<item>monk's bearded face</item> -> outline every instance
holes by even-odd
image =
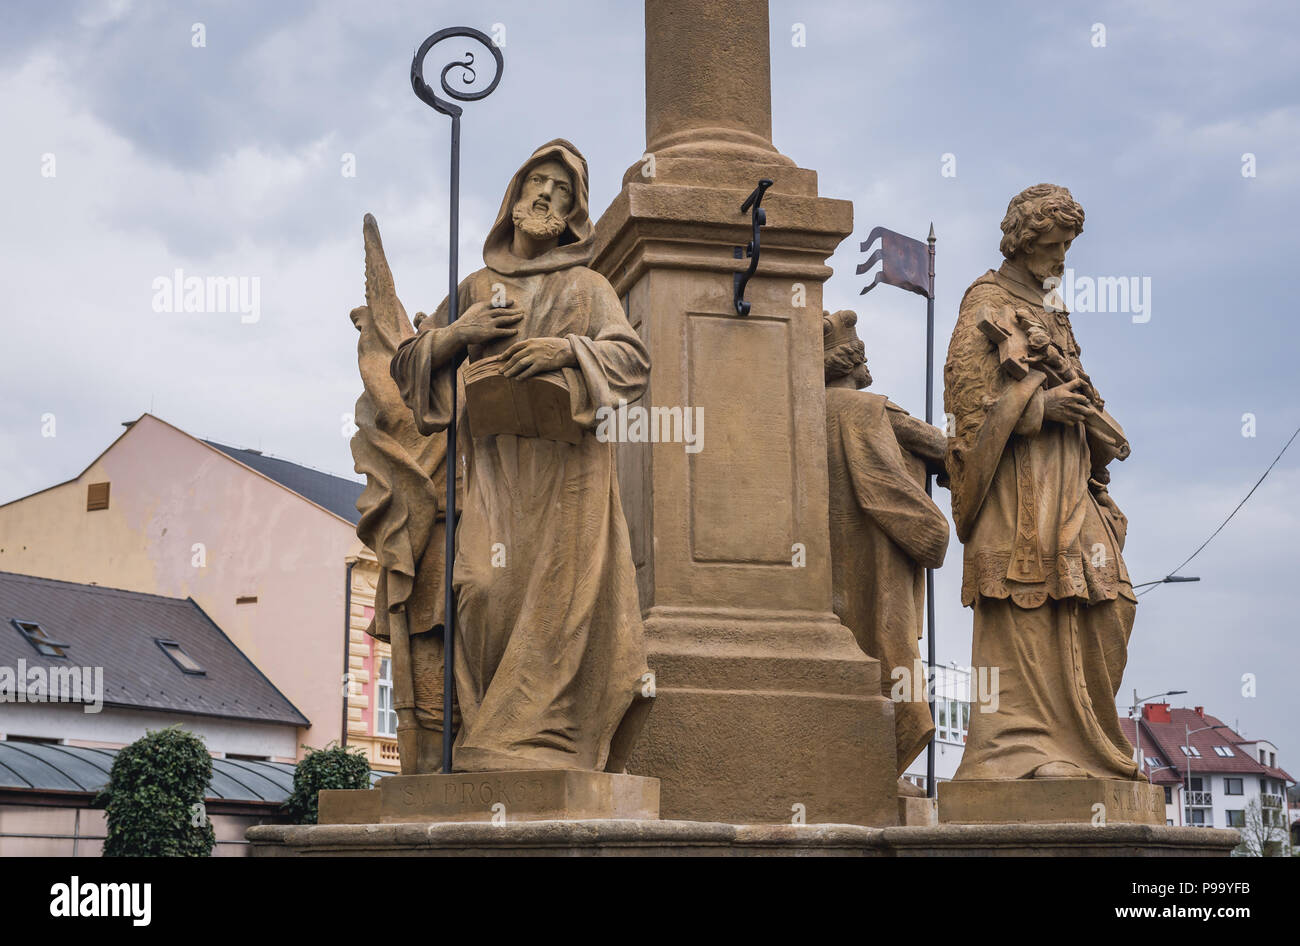
[[[529,171],[524,181],[520,197],[512,209],[512,220],[516,228],[535,240],[547,240],[560,236],[567,226],[567,215],[573,203],[571,178],[566,168],[557,161],[546,161]]]

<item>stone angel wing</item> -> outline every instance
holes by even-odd
[[[356,471],[366,476],[367,484],[356,504],[361,515],[356,534],[376,555],[381,571],[376,593],[375,620],[367,631],[381,640],[389,640],[389,613],[404,608],[411,635],[428,631],[442,623],[446,434],[426,436],[417,431],[413,413],[403,401],[390,374],[390,363],[401,341],[416,333],[396,292],[374,216],[366,213],[363,224],[366,304],[352,310],[350,317],[359,332],[358,363],[365,391],[356,402],[355,423],[358,429],[350,441]]]

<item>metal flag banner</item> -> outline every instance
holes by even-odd
[[[862,289],[860,294],[865,294],[882,282],[929,297],[933,296],[932,273],[930,266],[932,261],[933,243],[926,244],[882,227],[875,227],[860,245],[860,250],[865,253],[869,246],[879,238],[882,245],[866,261],[857,267],[856,274],[862,275],[878,262],[883,262],[882,268],[873,282]]]
[[[414,93],[426,104],[452,119],[450,148],[449,257],[448,325],[458,319],[458,258],[460,147],[460,120],[463,108],[435,94],[423,78],[423,62],[432,47],[445,39],[462,37],[474,40],[489,50],[495,61],[495,74],[487,86],[477,91],[456,90],[448,82],[448,73],[455,68],[461,70],[460,78],[466,86],[475,82],[474,53],[467,50],[463,59],[447,63],[440,72],[440,86],[447,95],[459,101],[476,101],[487,97],[497,87],[503,72],[503,55],[487,34],[469,27],[452,27],[435,32],[419,46],[412,61],[411,82]],[[457,460],[457,385],[452,382],[450,422],[446,430],[446,538],[444,572],[444,679],[442,772],[452,772],[452,725],[455,690],[454,673],[455,622],[456,610],[452,585],[457,517],[455,483]],[[458,363],[452,365],[454,379]]]

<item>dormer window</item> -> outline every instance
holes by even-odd
[[[26,640],[43,656],[59,658],[66,658],[65,648],[70,645],[53,641],[42,627],[34,622],[12,619],[11,623]]]
[[[188,655],[180,644],[172,640],[156,639],[156,642],[163,651],[184,673],[194,675],[205,675],[206,672],[198,662]]]

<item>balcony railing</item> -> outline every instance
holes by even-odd
[[[1212,792],[1208,791],[1187,791],[1185,794],[1186,805],[1190,807],[1212,807]]]
[[[1270,808],[1279,809],[1283,807],[1283,800],[1281,794],[1261,793],[1261,803],[1263,807]]]

